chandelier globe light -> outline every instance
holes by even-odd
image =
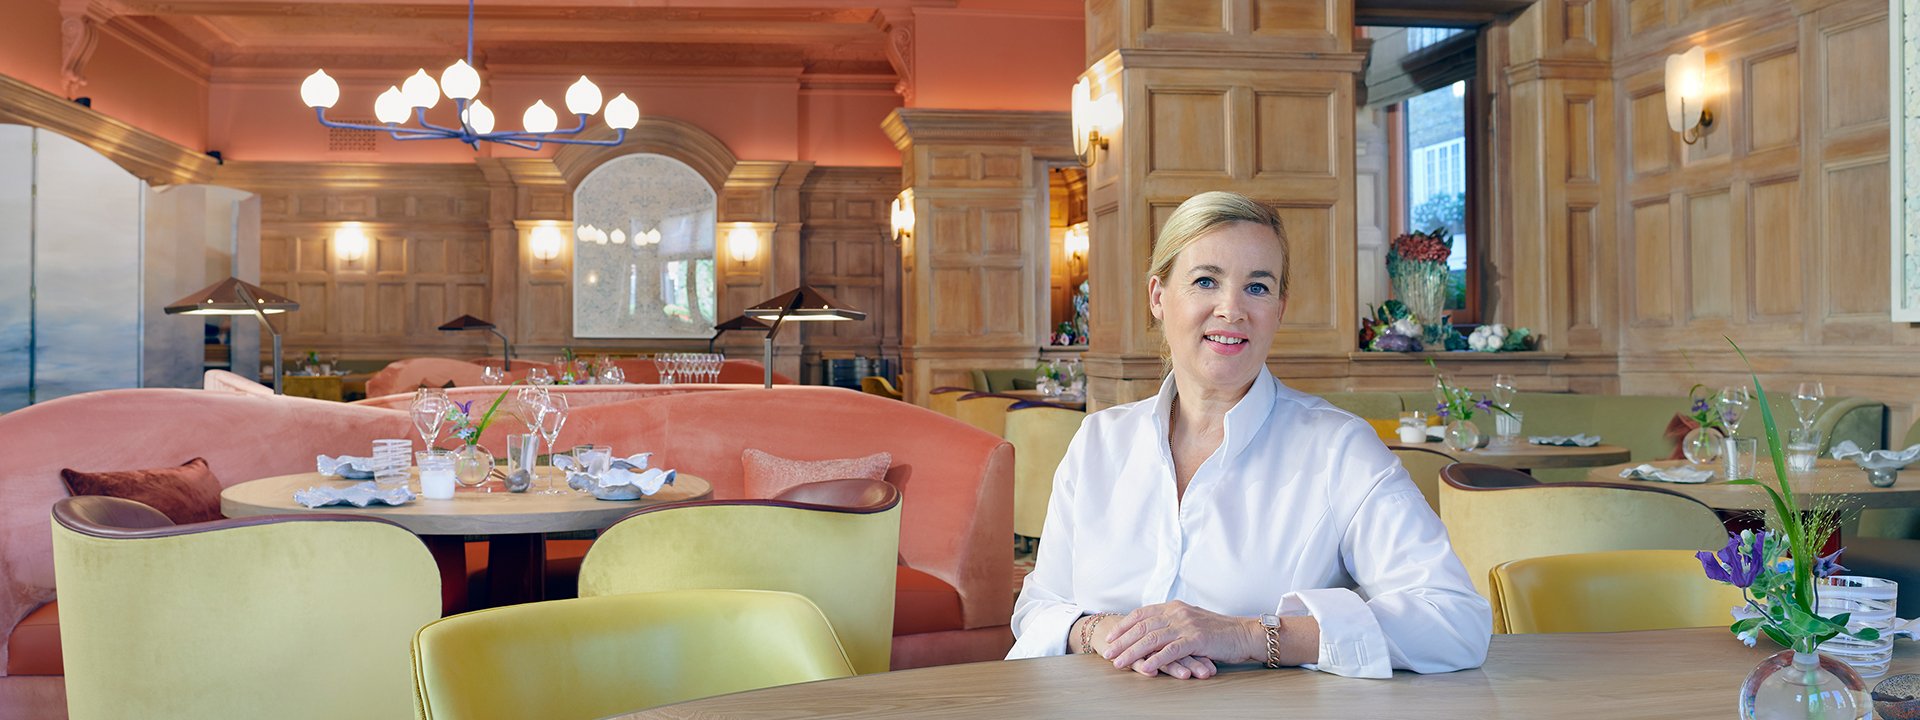
[[[374,114],[380,125],[331,121],[325,113],[338,102],[340,91],[336,80],[320,69],[304,79],[300,88],[302,102],[314,110],[320,125],[331,128],[384,132],[396,140],[454,139],[478,149],[480,142],[490,142],[536,151],[547,143],[606,146],[620,145],[639,121],[639,106],[623,93],[604,103],[601,89],[583,75],[567,89],[563,100],[568,113],[577,118],[573,128],[560,129],[558,113],[539,98],[523,113],[521,131],[495,130],[495,113],[478,99],[482,79],[472,66],[474,33],[474,0],[469,0],[467,58],[457,60],[441,72],[438,83],[422,67],[397,86],[391,86],[375,98]],[[457,128],[429,123],[425,113],[436,106],[442,94],[455,103],[460,124]],[[607,140],[590,140],[577,137],[593,114],[601,113],[607,126],[615,130],[615,137]]]

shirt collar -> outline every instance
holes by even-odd
[[[1228,412],[1224,421],[1224,459],[1231,460],[1247,447],[1262,428],[1271,414],[1276,398],[1279,381],[1263,368],[1246,393]],[[1154,417],[1158,437],[1164,445],[1167,438],[1175,383],[1170,371],[1164,379],[1155,401]]]

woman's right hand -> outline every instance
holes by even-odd
[[[1102,618],[1092,630],[1090,638],[1093,654],[1104,656],[1111,645],[1106,639],[1110,625],[1120,620],[1122,616],[1115,614],[1108,614],[1103,617],[1099,615],[1082,617],[1071,629],[1073,648],[1076,652],[1081,649],[1079,641],[1086,624],[1095,622],[1096,618]],[[1217,668],[1212,660],[1204,657],[1186,656],[1165,664],[1158,673],[1182,679],[1205,679],[1217,674]],[[1142,659],[1127,669],[1151,675],[1146,659]]]

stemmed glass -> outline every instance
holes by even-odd
[[[1496,404],[1501,408],[1510,410],[1513,402],[1517,396],[1517,381],[1513,376],[1506,374],[1499,374],[1495,376],[1489,397]]]
[[[504,384],[506,374],[503,368],[489,365],[483,367],[482,372],[483,382],[488,385],[499,385]]]
[[[718,354],[710,353],[706,355],[708,383],[717,383],[717,380],[724,363],[724,356]]]
[[[537,421],[540,433],[549,447],[549,462],[551,465],[558,435],[567,418],[569,406],[566,394],[549,393],[544,397]],[[556,466],[554,474],[549,476],[546,489],[541,494],[563,494],[567,491],[554,487],[554,475],[558,475],[562,472]]]
[[[540,367],[533,367],[528,370],[527,380],[535,386],[544,386],[553,383],[553,376],[546,368]]]
[[[413,421],[423,440],[427,449],[433,449],[438,436],[445,424],[447,411],[452,405],[442,388],[419,388],[409,408]]]
[[[1734,385],[1721,388],[1715,399],[1715,408],[1727,430],[1727,434],[1730,438],[1736,433],[1746,410],[1750,407],[1751,401],[1750,393],[1744,386]]]
[[[1825,393],[1823,385],[1820,381],[1806,381],[1799,384],[1793,397],[1793,404],[1803,433],[1810,432],[1820,410],[1824,403]]]

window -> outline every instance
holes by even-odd
[[[1405,153],[1405,178],[1400,207],[1405,208],[1404,229],[1423,231],[1443,228],[1454,238],[1448,265],[1452,275],[1447,303],[1455,322],[1477,322],[1478,303],[1469,301],[1477,292],[1478,278],[1468,271],[1477,255],[1467,216],[1469,192],[1467,138],[1469,134],[1465,81],[1422,93],[1399,103],[1403,131],[1397,139]],[[1411,47],[1421,31],[1442,29],[1413,28],[1407,32]]]
[[[1435,44],[1447,38],[1460,34],[1462,30],[1455,28],[1408,28],[1405,33],[1406,41],[1406,52],[1411,53]]]

